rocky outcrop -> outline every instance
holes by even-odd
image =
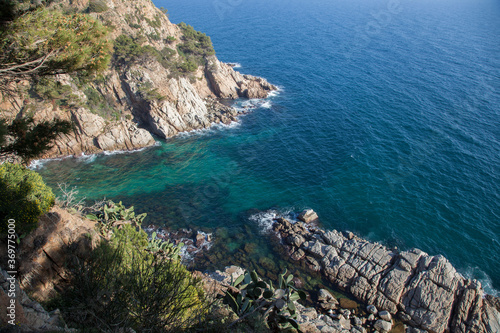
[[[5,310],[12,306],[12,310],[4,311],[0,312],[0,330],[7,332],[77,332],[77,329],[68,329],[60,313],[57,309],[50,312],[46,311],[38,302],[31,300],[23,290],[19,288],[19,284],[17,280],[13,279],[6,271],[0,269],[0,307]],[[13,299],[8,295],[13,293],[16,295]],[[15,300],[13,304],[10,300]]]
[[[410,326],[430,332],[498,332],[500,325],[500,308],[498,299],[485,295],[480,282],[467,280],[457,272],[447,259],[442,256],[431,256],[420,250],[399,251],[360,238],[350,233],[343,233],[335,230],[325,231],[300,222],[292,223],[282,218],[278,218],[274,226],[290,249],[291,257],[295,260],[305,260],[311,269],[322,272],[334,285],[350,293],[359,300],[395,315]]]
[[[59,75],[54,79],[62,85],[71,88],[71,94],[62,105],[56,100],[48,101],[29,93],[32,81],[17,82],[17,86],[22,93],[18,96],[0,96],[1,116],[10,119],[32,113],[36,121],[55,119],[72,120],[75,124],[74,132],[59,137],[53,148],[43,158],[99,152],[106,150],[133,150],[155,144],[152,134],[162,138],[168,138],[183,132],[210,127],[214,123],[229,123],[236,120],[239,112],[220,103],[218,99],[253,98],[266,98],[275,87],[262,78],[242,74],[234,70],[232,66],[221,62],[214,56],[205,57],[206,64],[189,73],[179,73],[174,63],[181,61],[176,47],[183,41],[183,33],[180,27],[171,23],[165,15],[148,0],[102,0],[109,9],[102,12],[89,14],[113,29],[109,38],[114,39],[123,34],[130,36],[144,46],[152,47],[159,51],[167,50],[170,55],[167,62],[154,56],[145,56],[128,64],[114,63],[96,81],[82,84],[79,80],[68,75]],[[70,11],[87,11],[89,0],[78,1],[62,0],[56,5]]]
[[[102,238],[95,229],[95,222],[86,219],[79,216],[70,214],[67,210],[54,206],[48,213],[40,217],[38,227],[23,239],[17,252],[18,268],[18,275],[21,288],[34,299],[41,302],[49,299],[57,294],[56,290],[63,287],[67,281],[69,273],[67,270],[68,264],[86,257]],[[5,245],[0,250],[0,258],[6,258]]]
[[[233,99],[238,97],[251,98],[266,98],[269,92],[276,90],[275,86],[268,83],[265,79],[248,75],[243,75],[233,69],[231,65],[218,61],[214,55],[208,58],[206,69],[206,75],[209,81],[210,86],[216,95],[221,98],[228,98]]]

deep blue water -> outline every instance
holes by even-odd
[[[169,8],[170,18],[175,24],[184,21],[211,36],[219,59],[241,64],[240,72],[264,77],[281,88],[281,92],[252,113],[242,117],[239,125],[167,140],[160,146],[137,153],[97,157],[90,159],[70,159],[46,164],[40,171],[50,185],[63,181],[79,187],[80,194],[92,199],[103,197],[120,199],[150,213],[150,221],[175,227],[191,226],[211,229],[227,227],[235,241],[227,248],[234,250],[248,241],[240,232],[246,224],[260,246],[265,247],[265,237],[258,234],[259,225],[249,218],[257,209],[300,210],[309,206],[317,211],[325,227],[353,231],[366,238],[402,248],[418,247],[431,254],[444,254],[462,273],[478,279],[500,291],[500,25],[500,2],[493,0],[383,0],[286,0],[182,0],[155,0],[155,5]]]

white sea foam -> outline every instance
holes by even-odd
[[[272,103],[270,101],[266,101],[260,105],[262,106],[260,107],[270,109],[272,107]]]
[[[41,168],[47,163],[53,161],[58,161],[70,158],[74,158],[78,161],[86,163],[90,163],[94,162],[98,155],[103,155],[108,156],[112,155],[134,153],[143,151],[150,147],[144,147],[139,149],[129,150],[124,150],[106,151],[96,154],[91,154],[87,155],[83,153],[77,156],[73,156],[71,155],[57,158],[53,158],[34,160],[30,162],[29,169],[36,170]],[[157,141],[153,146],[160,146],[161,142]]]
[[[87,155],[83,153],[82,154],[82,155],[77,157],[76,156],[77,160],[81,161],[85,163],[90,163],[94,162],[97,157],[97,154],[93,154]]]
[[[269,98],[275,97],[279,95],[283,89],[279,87],[278,86],[278,90],[276,90],[269,92],[268,97]]]
[[[31,161],[30,165],[27,167],[32,170],[36,170],[41,168],[47,163],[53,161],[59,161],[67,158],[71,158],[71,156],[67,156],[63,157],[57,158],[52,158],[35,160]]]
[[[239,63],[235,62],[228,62],[230,63],[226,63],[232,66],[233,68],[238,69],[236,68],[240,68],[243,66]]]
[[[500,297],[500,291],[495,289],[493,285],[492,279],[482,270],[478,267],[469,267],[463,272],[462,272],[465,277],[465,278],[478,280],[481,284],[486,294],[489,294],[496,297]]]
[[[274,218],[275,220],[278,216],[278,212],[275,210],[269,210],[267,211],[261,212],[254,214],[249,217],[249,220],[253,222],[258,224],[260,232],[263,234],[271,233],[272,231],[272,227],[274,223]]]
[[[183,137],[200,136],[209,135],[214,133],[218,131],[226,130],[230,129],[234,129],[242,125],[239,121],[233,121],[228,124],[220,123],[213,123],[207,128],[191,130],[192,131],[181,132],[176,135],[178,137]]]
[[[149,147],[142,147],[144,148],[140,148],[132,150],[121,150],[107,151],[103,151],[102,154],[107,156],[114,155],[124,154],[140,152],[143,151]],[[157,146],[156,144],[153,146]]]

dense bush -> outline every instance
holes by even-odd
[[[39,98],[43,100],[51,100],[56,101],[57,104],[61,106],[66,106],[75,105],[79,103],[80,99],[77,95],[73,94],[71,87],[68,85],[62,84],[54,79],[49,77],[43,77],[39,79],[34,81],[32,87],[32,94]]]
[[[176,41],[176,38],[173,36],[168,36],[165,38],[165,42],[170,43]]]
[[[37,226],[39,216],[45,213],[54,205],[55,197],[50,188],[43,181],[41,176],[35,172],[17,164],[4,163],[0,167],[0,193],[2,198],[0,204],[1,233],[6,233],[8,220],[13,218],[16,222],[16,232],[20,235],[29,232]]]
[[[75,327],[98,331],[116,331],[121,328],[132,328],[137,332],[155,332],[180,331],[195,324],[204,317],[207,307],[203,290],[200,285],[200,281],[192,277],[191,273],[179,262],[162,256],[160,252],[153,253],[147,250],[148,241],[145,232],[130,225],[125,225],[115,231],[110,242],[103,242],[93,251],[88,260],[74,269],[72,287],[61,296],[52,306],[58,306],[69,324]]]
[[[182,41],[183,39],[183,43],[178,46],[179,51],[186,56],[191,55],[196,58],[199,64],[204,64],[204,56],[214,55],[215,53],[210,37],[203,33],[195,30],[193,27],[182,22],[179,25],[183,34]]]
[[[100,13],[109,10],[109,8],[105,2],[100,0],[91,0],[89,3],[88,7],[87,9],[89,13],[95,12],[96,13]]]
[[[140,41],[129,36],[125,35],[121,35],[116,38],[114,45],[114,53],[115,61],[123,65],[128,65],[148,57],[152,57],[156,56],[154,48],[145,46],[141,46]]]
[[[0,29],[0,77],[10,80],[15,77],[72,73],[78,71],[80,75],[88,74],[102,71],[108,67],[110,57],[109,53],[111,46],[107,38],[108,29],[89,15],[79,13],[66,15],[56,10],[50,10],[42,7],[39,9],[27,12]]]

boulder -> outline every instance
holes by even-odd
[[[385,311],[380,311],[378,314],[380,319],[390,322],[392,319],[392,318],[391,314],[387,311],[383,310]]]
[[[375,314],[379,313],[378,312],[377,308],[373,305],[368,305],[366,309],[368,313]]]
[[[298,249],[298,250],[294,252],[291,254],[291,258],[296,261],[298,261],[304,258],[306,254],[305,253],[302,249]]]
[[[318,216],[316,212],[313,212],[315,211],[311,209],[307,209],[305,210],[299,214],[298,219],[306,223],[310,223],[318,219]]]
[[[318,301],[321,302],[325,302],[336,301],[336,299],[334,297],[328,290],[324,289],[320,289],[318,293]]]
[[[376,330],[379,332],[387,333],[387,332],[391,331],[392,327],[392,323],[387,321],[381,320],[380,319],[376,321],[374,325],[375,330]]]

